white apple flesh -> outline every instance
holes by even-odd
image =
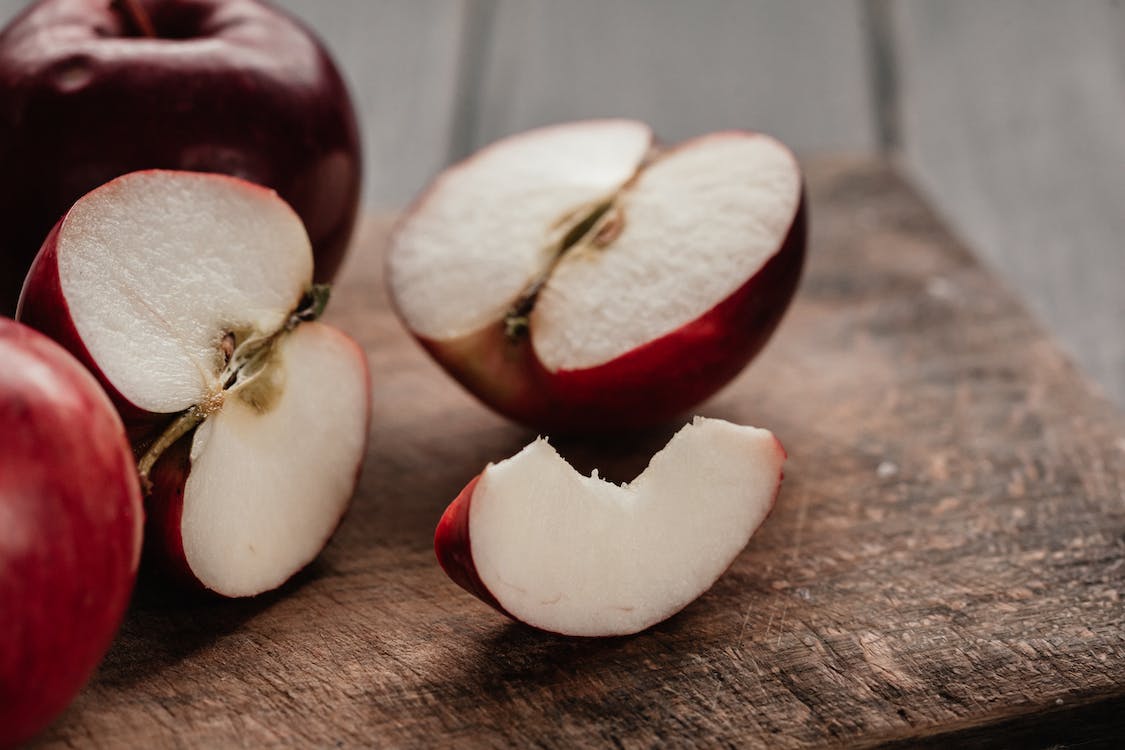
[[[791,300],[802,268],[805,245],[805,215],[801,172],[791,152],[776,140],[758,133],[724,132],[698,138],[665,150],[654,149],[650,129],[637,121],[607,120],[574,123],[535,130],[497,142],[439,176],[408,212],[394,232],[388,258],[390,294],[405,325],[435,359],[472,392],[501,413],[539,429],[576,431],[633,428],[663,422],[694,406],[735,376],[766,343]]]
[[[511,458],[489,466],[468,485],[444,513],[435,533],[435,550],[441,565],[454,582],[514,619],[543,630],[571,636],[616,636],[636,633],[670,617],[707,591],[738,555],[770,512],[780,487],[785,452],[771,432],[714,419],[699,418],[678,432],[633,482],[621,486],[579,474],[541,438]]]
[[[366,355],[341,332],[314,321],[319,291],[311,294],[312,256],[309,240],[296,213],[272,191],[234,178],[186,172],[146,171],[120,177],[82,197],[51,232],[33,265],[20,299],[19,318],[58,340],[94,372],[114,400],[135,441],[141,474],[148,482],[149,548],[184,579],[225,596],[249,596],[277,587],[319,554],[347,508],[364,454],[370,410]]]

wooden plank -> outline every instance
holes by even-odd
[[[667,0],[643,2],[573,0],[564,3],[536,0],[527,2],[498,2],[471,141],[478,146],[506,134],[555,121],[604,116],[629,116],[648,121],[664,139],[677,140],[718,129],[747,128],[771,132],[802,152],[830,149],[869,149],[876,143],[858,1],[826,3],[804,0],[775,3],[762,0],[705,0],[689,3]]]
[[[709,593],[667,622],[629,639],[585,640],[548,636],[509,622],[447,581],[433,559],[431,533],[444,506],[486,462],[510,455],[535,435],[488,413],[427,360],[390,312],[381,277],[385,222],[370,222],[341,277],[329,318],[359,338],[369,353],[375,390],[372,442],[353,509],[321,559],[280,592],[247,601],[183,600],[156,581],[144,581],[120,637],[92,684],[42,739],[40,747],[474,746],[629,747],[709,745],[790,747],[942,744],[951,738],[986,744],[1023,737],[1050,717],[1050,737],[1125,732],[1120,704],[1125,694],[1125,565],[1125,419],[1095,395],[1015,300],[956,243],[886,163],[835,160],[808,165],[812,229],[810,264],[794,308],[762,357],[701,413],[773,428],[791,455],[777,508],[743,554]],[[613,480],[630,479],[675,427],[628,438],[559,442],[560,450],[585,471],[596,465]]]
[[[1012,283],[1082,364],[1120,403],[1125,404],[1125,296],[1121,289],[1125,280],[1125,96],[1125,5],[1109,0],[1066,2],[1015,0],[929,2],[910,0],[896,5],[905,156],[912,173],[974,247]]]

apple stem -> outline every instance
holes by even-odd
[[[138,472],[143,492],[147,495],[151,492],[152,486],[150,474],[160,456],[177,441],[200,424],[207,416],[204,410],[198,406],[193,406],[178,416],[160,436],[151,444],[147,448],[145,452],[138,461]]]
[[[302,322],[315,321],[323,315],[330,297],[331,285],[327,284],[311,284],[297,309],[291,316],[286,325],[286,330],[291,330]]]
[[[149,15],[139,0],[114,0],[114,6],[126,15],[127,19],[142,36],[155,39],[158,35]]]
[[[158,459],[181,438],[194,429],[208,417],[221,409],[227,394],[237,387],[241,388],[256,378],[264,368],[275,341],[282,332],[289,330],[288,326],[271,335],[247,340],[227,354],[227,350],[233,345],[233,334],[227,334],[220,345],[228,362],[220,376],[222,388],[214,391],[203,403],[194,405],[175,418],[168,426],[145,450],[138,461],[138,472],[144,494],[150,494],[152,487],[150,474]]]
[[[219,344],[225,360],[225,367],[219,378],[223,388],[214,392],[204,403],[195,405],[183,412],[148,446],[138,461],[138,470],[143,491],[147,494],[152,490],[150,474],[160,456],[181,438],[200,424],[210,415],[220,410],[228,392],[245,387],[265,369],[275,344],[284,333],[290,332],[302,323],[318,319],[324,313],[330,294],[330,284],[312,284],[282,328],[271,334],[247,339],[235,347],[235,334],[227,332]]]

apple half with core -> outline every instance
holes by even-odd
[[[708,590],[744,547],[771,510],[780,487],[785,452],[771,432],[714,419],[697,418],[679,431],[633,482],[620,486],[576,472],[543,438],[536,441],[511,458],[489,466],[471,481],[443,514],[435,534],[435,551],[442,567],[454,582],[514,619],[543,630],[572,636],[616,636],[636,633],[672,616]]]
[[[29,265],[52,224],[83,194],[122,174],[151,168],[227,173],[274,188],[301,216],[315,249],[317,281],[330,281],[344,256],[359,204],[361,172],[359,131],[347,88],[327,50],[305,26],[279,8],[259,0],[40,0],[30,4],[0,34],[0,175],[0,222],[6,229],[0,245],[0,313],[10,315]]]
[[[141,550],[143,520],[140,491],[133,458],[121,421],[95,379],[69,354],[46,337],[7,318],[0,318],[0,747],[15,747],[35,734],[68,705],[101,660],[119,626],[130,598]]]
[[[271,190],[234,178],[209,174],[153,170],[121,176],[81,198],[54,227],[37,256],[20,299],[19,318],[63,344],[99,378],[125,420],[139,458],[139,471],[147,489],[148,544],[180,577],[226,596],[253,595],[279,586],[320,552],[348,507],[364,454],[370,413],[367,361],[359,347],[340,331],[314,320],[324,308],[326,289],[312,286],[313,264],[311,246],[298,215]]]
[[[502,414],[540,430],[593,431],[640,427],[664,422],[698,404],[735,376],[766,343],[794,294],[803,263],[806,231],[802,177],[793,154],[769,136],[746,132],[716,132],[664,150],[654,148],[650,129],[640,122],[604,119],[541,128],[499,141],[440,175],[405,215],[393,234],[388,258],[390,291],[400,317],[429,353],[467,389]]]

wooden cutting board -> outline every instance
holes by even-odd
[[[1125,729],[1125,420],[1080,376],[1010,294],[962,248],[890,166],[878,161],[832,160],[808,164],[812,230],[810,262],[796,302],[763,356],[700,413],[774,429],[791,456],[778,506],[743,554],[708,594],[671,620],[633,638],[582,640],[548,636],[508,621],[446,580],[432,556],[431,533],[444,506],[485,463],[511,455],[535,435],[484,410],[424,356],[391,314],[380,276],[387,221],[366,223],[327,316],[367,347],[374,383],[374,423],[366,465],[351,513],[320,559],[279,592],[249,601],[185,600],[156,581],[143,580],[120,637],[91,685],[40,740],[44,747],[478,746],[687,746],[1036,745],[1110,739]],[[559,442],[561,451],[585,471],[596,466],[616,481],[630,479],[676,428],[625,438]]]

